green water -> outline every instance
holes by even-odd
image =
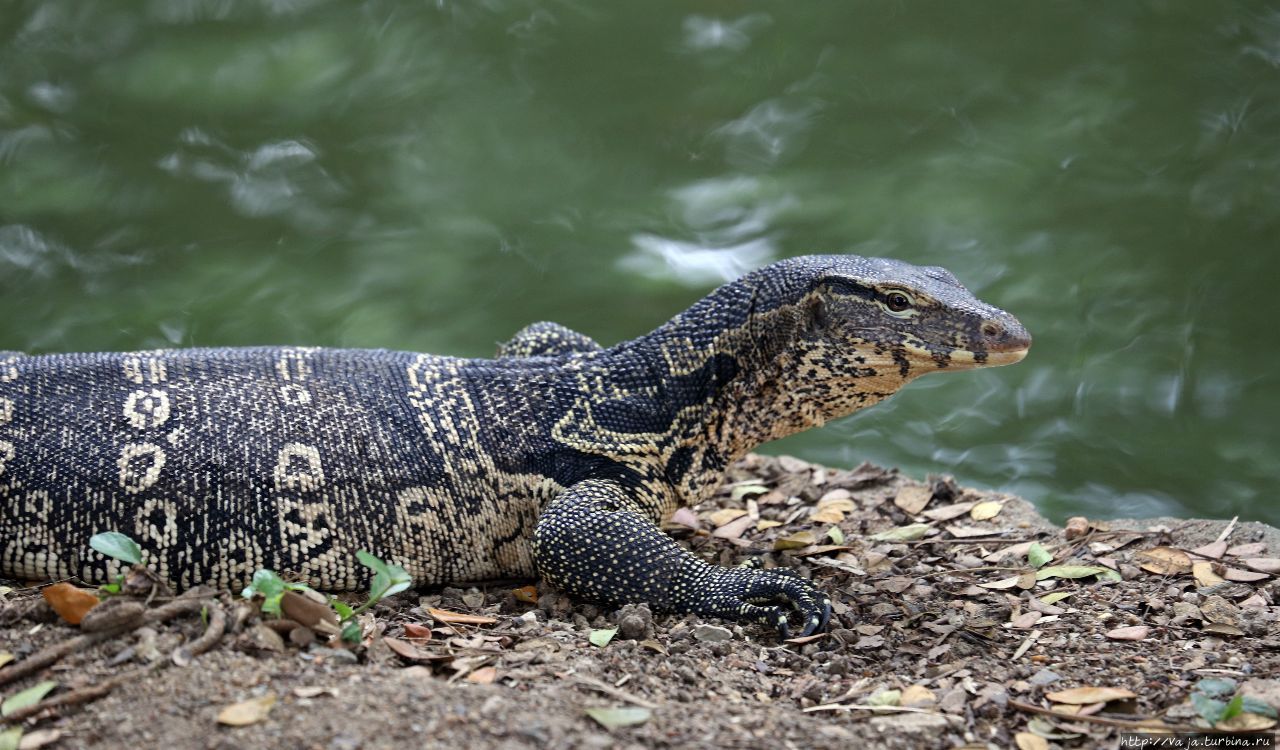
[[[468,2],[156,0],[130,3],[8,2],[0,5],[0,348],[36,352],[269,343],[394,348],[480,356],[531,320],[554,319],[610,343],[645,332],[729,276],[784,255],[846,251],[948,266],[982,297],[1017,314],[1036,337],[1032,354],[1018,367],[920,380],[892,402],[772,448],[843,466],[867,459],[1025,494],[1053,516],[1187,514],[1280,521],[1273,484],[1280,471],[1280,252],[1280,11],[1263,3],[1095,2]]]

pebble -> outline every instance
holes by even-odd
[[[726,641],[732,638],[732,633],[729,629],[722,627],[703,623],[696,626],[693,631],[694,638],[700,641],[713,643]]]
[[[1031,676],[1028,681],[1031,685],[1040,686],[1048,685],[1061,679],[1060,675],[1046,668],[1043,668]]]

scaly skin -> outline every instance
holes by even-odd
[[[727,465],[761,443],[816,426],[883,400],[920,374],[1009,363],[1022,358],[1031,340],[1013,316],[975,300],[946,270],[851,256],[811,256],[779,262],[722,287],[648,335],[603,350],[593,340],[552,323],[533,324],[501,348],[497,360],[470,360],[404,352],[289,348],[212,349],[33,356],[0,352],[0,573],[11,577],[107,579],[109,563],[86,548],[90,535],[114,528],[138,539],[157,571],[177,586],[241,586],[260,567],[295,573],[321,589],[351,589],[368,581],[354,554],[360,548],[405,567],[419,585],[542,575],[573,595],[612,604],[647,601],[663,609],[765,623],[786,632],[787,606],[800,611],[806,634],[826,625],[830,602],[807,581],[786,571],[712,567],[678,546],[657,527],[664,516],[713,494]]]

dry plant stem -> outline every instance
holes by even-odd
[[[64,706],[90,702],[105,696],[117,686],[140,678],[159,667],[163,662],[157,661],[151,665],[114,676],[95,685],[70,691],[42,701],[28,707],[14,711],[7,716],[0,718],[0,721],[16,723],[37,715],[48,709]]]
[[[192,599],[178,599],[145,613],[139,622],[100,632],[77,636],[42,650],[18,663],[0,671],[0,685],[4,685],[32,674],[55,663],[72,652],[97,644],[134,630],[144,624],[163,622],[181,615],[200,611],[206,604],[206,600]]]
[[[627,691],[622,690],[609,684],[593,678],[581,675],[572,675],[571,679],[578,684],[595,689],[617,699],[650,709],[660,708],[657,704],[639,697]]]
[[[1128,729],[1142,729],[1181,732],[1212,733],[1219,730],[1193,727],[1188,725],[1162,723],[1158,726],[1148,723],[1153,720],[1133,720],[1117,719],[1088,715],[1080,715],[1049,709],[1015,700],[1009,700],[1007,704],[1024,712],[1035,713],[1075,721],[1081,721]]]
[[[206,603],[208,615],[208,624],[203,634],[192,642],[175,650],[172,656],[173,663],[183,666],[189,663],[190,659],[207,651],[218,643],[223,637],[226,627],[226,616],[222,606],[211,600]]]

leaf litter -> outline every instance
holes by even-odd
[[[1066,529],[1053,527],[1014,497],[962,488],[944,476],[918,482],[870,464],[847,470],[751,455],[730,469],[729,483],[709,501],[672,517],[676,539],[708,561],[734,566],[749,558],[812,578],[834,600],[830,631],[780,644],[766,628],[654,613],[642,604],[611,609],[571,599],[543,583],[509,582],[487,587],[447,587],[399,593],[361,616],[361,642],[345,647],[323,631],[330,616],[280,595],[284,619],[266,618],[231,597],[223,598],[229,636],[222,645],[175,669],[146,671],[147,638],[167,649],[200,636],[199,622],[176,620],[70,651],[62,663],[81,687],[144,671],[99,700],[47,709],[37,720],[95,739],[101,747],[166,745],[178,750],[196,749],[225,711],[242,724],[223,728],[249,745],[394,747],[420,742],[424,732],[443,744],[568,745],[602,732],[620,744],[720,744],[737,747],[840,745],[861,741],[879,747],[955,747],[978,735],[1001,747],[1097,746],[1129,722],[1177,727],[1262,725],[1277,696],[1276,538],[1244,523],[1220,539],[1223,523],[1182,522],[1154,528],[1081,518]],[[76,635],[31,590],[7,581],[0,603],[0,636],[13,660],[0,666],[0,677],[36,651]],[[1230,673],[1239,680],[1229,695],[1194,692],[1204,676]],[[173,707],[159,724],[126,720],[147,706]],[[278,638],[271,649],[251,648],[241,637],[258,629]],[[0,687],[8,698],[41,681],[39,672]],[[304,626],[315,632],[305,645],[281,638]],[[1216,712],[1205,719],[1192,697]],[[353,714],[382,720],[352,723]]]

